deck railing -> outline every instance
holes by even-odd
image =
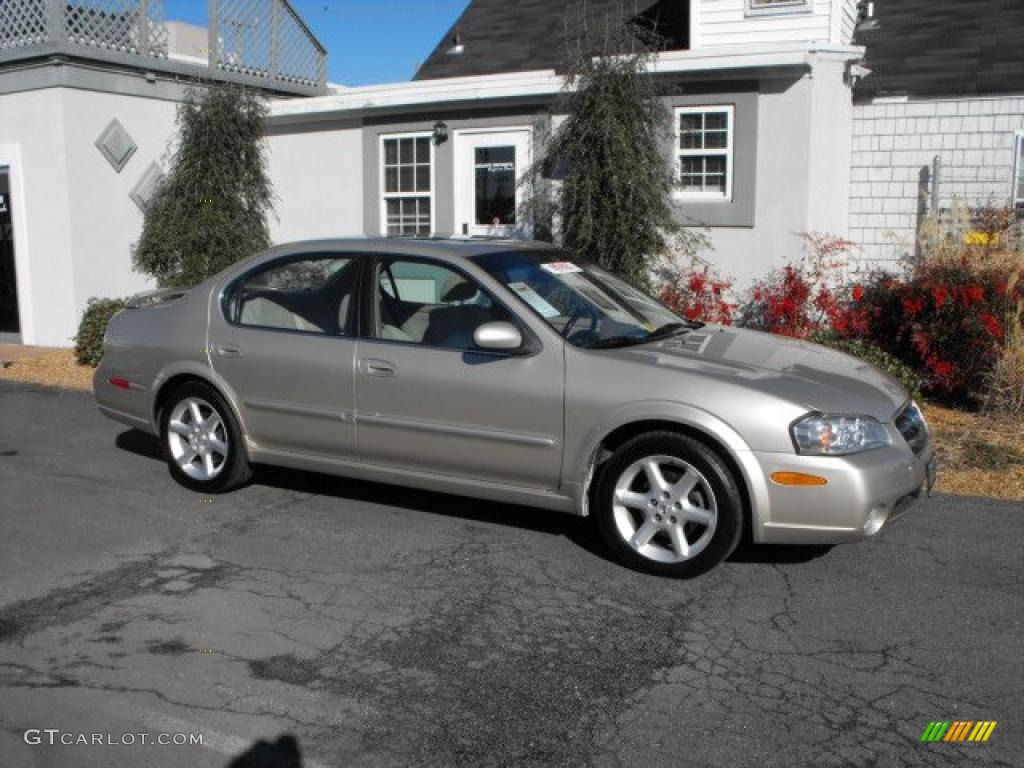
[[[146,58],[146,67],[159,68],[159,61],[169,62],[168,33],[164,17],[164,0],[0,0],[0,61],[55,53],[139,63]],[[209,77],[255,84],[272,89],[311,91],[324,90],[326,83],[326,51],[288,0],[208,0],[208,45],[205,55]]]

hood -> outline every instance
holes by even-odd
[[[816,344],[755,331],[709,325],[698,330],[657,343],[616,349],[614,353],[635,362],[736,384],[787,401],[808,411],[872,416],[884,422],[890,421],[910,396],[900,383],[866,362]]]

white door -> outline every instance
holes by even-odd
[[[531,163],[531,128],[514,129],[457,131],[455,135],[455,215],[456,233],[471,236],[526,237],[530,234],[522,219],[521,207],[525,197],[525,191],[520,182]]]

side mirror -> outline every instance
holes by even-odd
[[[506,322],[490,322],[480,326],[475,330],[473,339],[476,347],[486,350],[503,351],[512,351],[520,349],[523,344],[523,339],[519,330],[513,324]]]

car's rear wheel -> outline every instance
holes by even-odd
[[[698,440],[674,432],[656,432],[638,436],[619,447],[601,470],[594,498],[594,513],[599,532],[618,560],[635,569],[670,577],[685,578],[699,575],[729,556],[738,544],[742,532],[743,506],[736,479],[718,455]]]
[[[242,485],[250,479],[251,471],[242,443],[240,430],[232,412],[220,394],[210,386],[200,382],[189,382],[175,389],[161,413],[161,435],[164,452],[171,474],[182,485],[199,492],[220,493],[232,490]]]

